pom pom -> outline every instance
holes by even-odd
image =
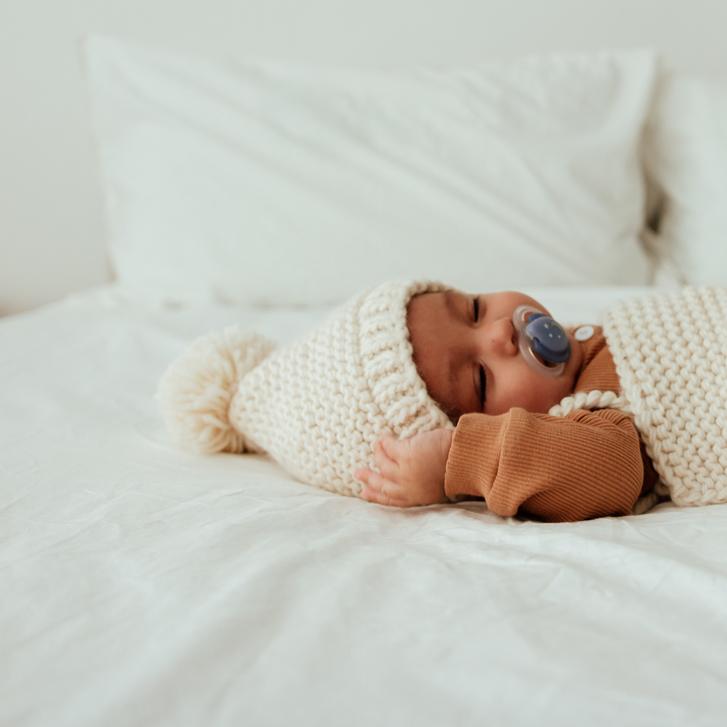
[[[160,381],[157,398],[168,429],[175,442],[182,447],[205,453],[224,451],[243,452],[250,448],[246,443],[243,433],[236,431],[229,420],[228,410],[242,378],[270,354],[274,347],[273,342],[254,334],[245,334],[235,326],[198,338],[186,352],[171,364]]]

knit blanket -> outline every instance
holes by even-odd
[[[655,494],[668,494],[677,506],[707,505],[727,502],[727,289],[713,287],[695,288],[689,287],[678,291],[663,292],[618,303],[606,312],[603,329],[622,387],[621,392],[582,392],[563,401],[549,413],[562,415],[575,408],[619,408],[631,414],[660,480]]]

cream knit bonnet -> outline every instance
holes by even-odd
[[[288,346],[278,347],[264,338],[232,327],[197,339],[188,350],[168,368],[159,385],[158,397],[169,432],[180,446],[202,452],[266,452],[294,476],[307,483],[342,494],[359,495],[361,486],[352,478],[355,468],[373,465],[373,444],[387,429],[400,439],[439,427],[454,428],[450,420],[428,394],[414,364],[406,317],[408,300],[417,294],[447,290],[446,286],[432,282],[388,282],[353,298],[334,312],[308,335]]]

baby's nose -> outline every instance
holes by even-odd
[[[511,318],[500,318],[499,320],[493,322],[491,334],[490,332],[492,345],[496,347],[498,351],[505,355],[510,356],[518,355],[518,335]]]

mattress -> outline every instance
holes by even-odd
[[[166,365],[196,336],[234,322],[284,342],[321,319],[327,309],[247,309],[228,306],[164,307],[137,302],[111,286],[90,290],[29,313],[0,320],[0,569],[3,595],[0,601],[0,725],[317,725],[713,725],[724,724],[727,691],[727,505],[683,510],[665,502],[646,515],[561,524],[497,518],[478,501],[401,510],[337,495],[298,483],[264,455],[198,456],[175,449],[168,441],[152,397]],[[527,290],[567,323],[598,321],[605,305],[632,290],[606,289]]]

